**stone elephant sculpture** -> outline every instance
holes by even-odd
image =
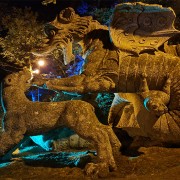
[[[5,86],[3,90],[3,98],[7,111],[4,120],[4,131],[0,135],[0,160],[7,160],[5,155],[12,149],[16,148],[20,141],[26,136],[32,136],[42,134],[48,132],[48,131],[57,129],[61,127],[68,127],[76,132],[80,136],[90,142],[94,145],[97,151],[97,155],[98,159],[97,163],[88,163],[85,168],[85,172],[89,175],[96,175],[102,177],[106,176],[109,171],[113,171],[117,169],[116,163],[114,159],[113,153],[118,155],[119,150],[121,145],[118,139],[114,133],[111,127],[101,124],[94,113],[94,109],[91,104],[84,101],[79,100],[75,100],[59,102],[35,102],[31,101],[26,97],[25,92],[30,86],[31,74],[29,70],[25,69],[25,70],[15,73],[8,75],[4,80]]]
[[[52,52],[56,49],[60,49],[64,54],[64,61],[67,63],[72,60],[72,44],[77,43],[81,45],[87,62],[84,67],[84,71],[81,75],[58,79],[43,79],[34,83],[41,84],[45,82],[48,88],[66,91],[70,91],[82,93],[93,92],[113,92],[125,97],[131,104],[131,110],[127,110],[127,113],[120,113],[118,127],[124,128],[131,133],[131,128],[134,135],[139,134],[138,128],[142,132],[141,135],[157,138],[164,142],[169,142],[180,143],[180,58],[163,50],[162,47],[169,38],[179,33],[179,31],[175,29],[173,24],[175,17],[174,11],[170,8],[164,8],[159,5],[150,5],[138,2],[139,3],[126,3],[117,5],[113,13],[109,27],[104,26],[91,18],[93,17],[79,17],[72,8],[67,8],[61,11],[55,20],[50,23],[45,30],[49,41],[41,47],[33,50],[33,54],[39,56],[43,56]],[[109,121],[112,126],[114,119],[113,107],[110,112]],[[127,123],[131,119],[133,123]]]

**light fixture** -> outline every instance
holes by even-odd
[[[45,65],[45,61],[43,60],[39,60],[38,63],[39,66],[44,66]]]
[[[33,73],[38,74],[40,73],[40,70],[39,69],[35,69],[34,71],[33,69]]]

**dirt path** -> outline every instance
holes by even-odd
[[[140,155],[136,157],[133,157],[122,155],[116,158],[118,166],[118,171],[110,173],[108,177],[103,179],[125,179],[136,180],[134,179],[143,180],[157,180],[167,180],[165,179],[172,180],[180,180],[180,149],[176,148],[172,148],[152,147],[147,148],[141,147],[138,151]],[[91,178],[84,175],[83,169],[75,167],[52,167],[52,160],[56,164],[57,159],[53,159],[49,155],[49,159],[46,155],[46,160],[43,165],[43,158],[41,164],[37,163],[28,163],[28,161],[18,161],[16,160],[12,163],[7,166],[0,168],[0,180],[12,180],[14,179],[19,180],[23,179],[32,180],[59,180],[64,179],[62,180],[69,179],[75,180],[88,179],[94,179],[96,178]]]

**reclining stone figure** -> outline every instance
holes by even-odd
[[[113,156],[113,152],[117,152],[120,147],[120,143],[110,127],[105,125],[101,124],[94,113],[94,108],[89,103],[79,100],[59,102],[33,102],[29,100],[24,93],[31,84],[27,81],[31,79],[31,73],[26,69],[17,73],[10,74],[4,79],[5,85],[3,96],[5,104],[7,111],[4,121],[4,131],[0,135],[0,156],[5,155],[10,149],[14,147],[22,140],[24,136],[28,135],[28,136],[41,134],[60,127],[65,126],[70,128],[75,131],[78,135],[87,140],[93,143],[97,151],[98,160],[98,164],[91,163],[87,164],[85,168],[87,174],[98,174],[99,176],[103,176],[109,172],[109,170],[116,170],[116,164]]]

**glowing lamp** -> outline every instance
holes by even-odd
[[[45,62],[44,60],[39,60],[38,63],[39,66],[44,66]]]
[[[33,71],[33,73],[38,74],[40,73],[39,69],[37,69]]]

